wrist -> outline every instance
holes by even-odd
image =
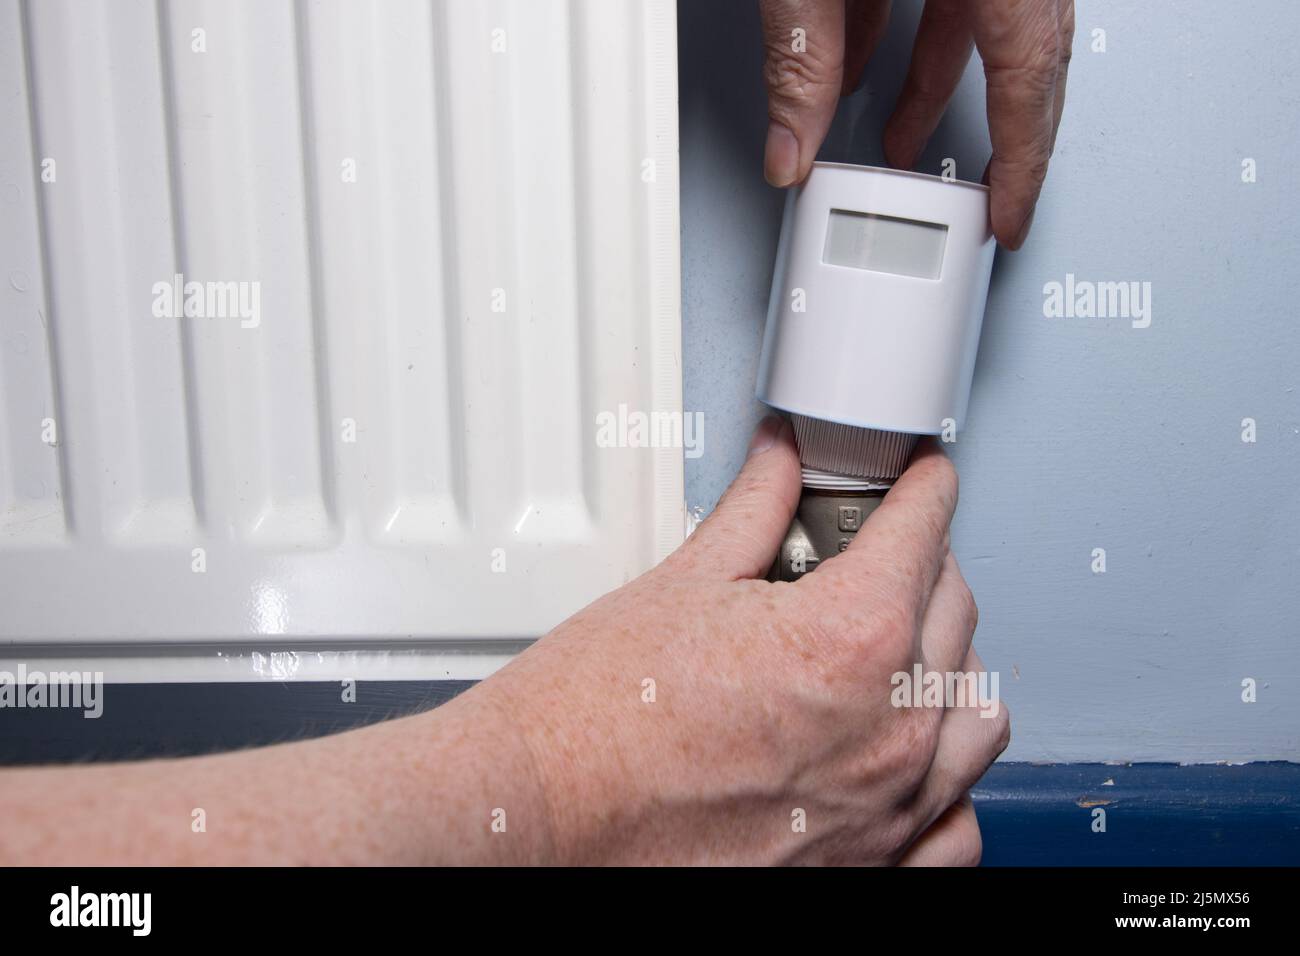
[[[610,687],[609,675],[597,667],[594,672],[577,664],[566,654],[544,654],[537,648],[483,685],[502,701],[526,753],[530,779],[544,810],[547,831],[546,862],[568,865],[590,865],[619,862],[632,844],[649,804],[640,767],[632,765],[625,755],[653,753],[656,747],[643,737],[645,710],[639,699],[639,686],[628,692],[626,712],[608,695],[591,691]]]
[[[392,723],[392,750],[411,812],[409,832],[420,837],[399,850],[404,857],[416,852],[422,864],[517,865],[554,862],[553,824],[543,776],[522,731],[516,709],[488,681],[432,711]]]

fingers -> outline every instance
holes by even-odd
[[[991,675],[987,685],[991,701],[972,705],[968,695],[962,706],[947,707],[940,723],[938,744],[928,772],[918,792],[918,803],[925,819],[937,818],[975,784],[1010,741],[1010,719],[1006,707],[1001,702]],[[964,673],[977,675],[985,672],[984,665],[972,647],[961,668]],[[968,692],[979,683],[972,678],[965,685]]]
[[[770,416],[758,427],[751,442],[749,455],[741,471],[711,514],[663,565],[673,572],[714,579],[736,580],[761,577],[767,573],[793,517],[802,485],[798,455],[789,422],[777,416]]]
[[[922,659],[926,669],[945,673],[959,670],[970,651],[974,633],[978,622],[978,610],[972,593],[960,571],[956,559],[949,550],[946,556],[928,604],[925,609],[921,631]]]
[[[963,795],[924,832],[908,850],[899,862],[899,866],[978,866],[982,853],[982,837],[971,797],[968,793]]]
[[[884,132],[884,150],[889,163],[896,168],[909,169],[914,165],[937,126],[964,72],[974,46],[966,0],[927,0],[918,28],[907,78],[897,104]]]
[[[892,0],[848,0],[845,18],[845,44],[843,78],[840,95],[849,95],[857,86],[867,63],[886,32]]]
[[[764,166],[767,181],[778,188],[801,182],[807,175],[833,118],[843,79],[845,13],[844,0],[760,0],[765,50],[764,79],[768,90],[770,122],[766,144]]]
[[[922,440],[908,468],[872,514],[846,550],[824,562],[815,573],[802,579],[799,585],[841,591],[847,584],[863,595],[863,607],[895,605],[919,625],[948,550],[948,529],[957,503],[958,491],[956,471],[938,443],[932,440]]]
[[[1061,57],[1061,24],[1057,0],[991,0],[976,7],[972,22],[974,40],[985,66],[988,121],[993,154],[985,176],[991,191],[991,226],[999,242],[1011,249],[1019,248],[1028,232],[1033,210],[1045,178],[1054,138],[1058,74]]]

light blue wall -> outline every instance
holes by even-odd
[[[982,609],[976,644],[1013,711],[1014,741],[1006,759],[1230,761],[1300,758],[1300,308],[1300,53],[1300,7],[1291,1],[1107,3],[1081,1],[1067,108],[1044,198],[1025,249],[997,258],[967,428],[952,451],[963,485],[953,544]],[[782,199],[760,176],[765,125],[757,15],[751,1],[680,4],[685,403],[706,415],[705,455],[687,463],[688,505],[710,509],[738,467],[753,423],[763,414],[752,395]],[[844,104],[821,158],[882,165],[878,133],[901,84],[920,5],[898,1],[891,28],[860,92]],[[1152,282],[1151,327],[1135,330],[1127,320],[1044,318],[1043,285],[1069,273],[1091,280]],[[932,173],[951,155],[961,178],[978,179],[989,153],[978,61],[918,168]],[[1241,703],[1241,681],[1257,679],[1259,702]],[[1258,161],[1258,183],[1240,182],[1244,157]],[[1092,549],[1106,549],[1107,573],[1091,573]],[[1241,422],[1257,420],[1258,442],[1243,444]],[[1105,28],[1107,52],[1091,52],[1093,28]]]

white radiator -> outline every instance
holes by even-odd
[[[596,441],[602,412],[681,413],[675,24],[672,2],[260,0],[0,0],[0,655],[10,662],[98,665],[115,680],[481,675],[590,600],[648,569],[683,536],[682,448]]]

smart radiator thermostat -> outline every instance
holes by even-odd
[[[964,424],[996,243],[989,222],[988,188],[911,172],[833,163],[815,163],[805,183],[789,192],[779,240],[757,389],[760,401],[792,414],[807,484],[819,486],[845,481],[892,481],[904,468],[917,438]]]

